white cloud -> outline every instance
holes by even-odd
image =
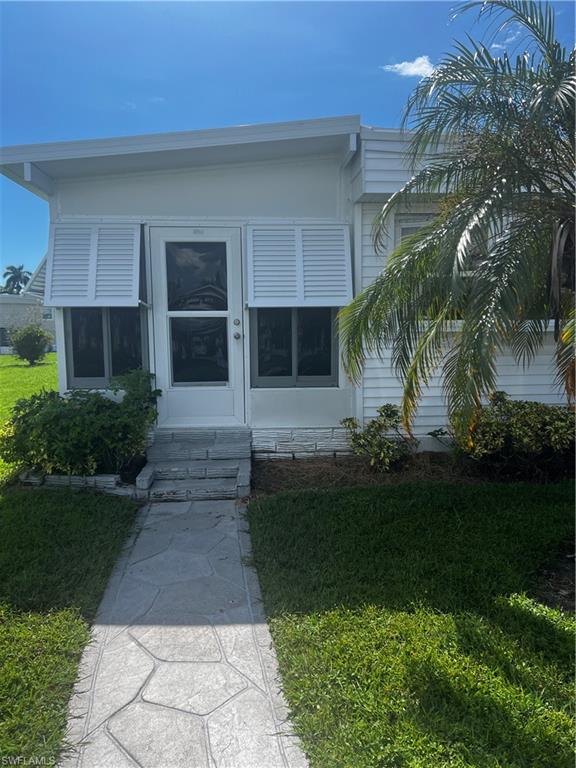
[[[135,101],[129,100],[127,100],[122,104],[121,109],[124,111],[133,111],[137,109],[137,105]]]
[[[493,43],[491,46],[492,49],[503,50],[507,48],[507,46],[516,41],[520,36],[522,31],[519,27],[515,29],[512,29],[505,39],[500,43]]]
[[[165,103],[166,99],[164,97],[160,96],[153,96],[155,97],[151,97],[148,99],[149,103],[154,104],[160,104]]]
[[[397,64],[387,65],[381,67],[384,71],[391,72],[406,77],[425,77],[431,75],[435,68],[427,55],[416,57],[413,61],[405,61]]]

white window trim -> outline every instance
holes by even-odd
[[[118,309],[118,307],[72,307],[64,309],[65,347],[67,389],[91,389],[104,390],[109,389],[112,376],[112,357],[110,339],[110,309]],[[76,309],[87,309],[100,309],[102,316],[103,346],[104,364],[104,377],[91,378],[85,377],[75,377],[74,372],[74,364],[72,335],[71,310]],[[145,310],[140,309],[141,345],[142,369],[148,370],[148,340],[147,317]],[[137,309],[134,307],[127,307],[131,309]]]
[[[260,308],[251,308],[250,313],[250,354],[251,388],[259,390],[263,389],[286,388],[296,389],[319,388],[335,389],[339,387],[339,361],[337,335],[335,325],[338,308],[331,307],[332,330],[331,341],[331,374],[324,376],[299,376],[297,369],[298,365],[297,342],[297,311],[308,307],[290,307],[292,315],[291,320],[291,329],[292,343],[291,356],[293,371],[292,376],[282,377],[262,376],[258,375],[258,320],[257,315]],[[286,307],[261,307],[265,310],[282,309],[289,309]]]

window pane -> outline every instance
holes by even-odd
[[[73,372],[75,378],[101,378],[105,376],[102,316],[101,308],[74,308],[70,310],[72,338]]]
[[[227,310],[227,285],[226,244],[221,242],[187,242],[181,243],[173,242],[166,244],[166,257],[168,296],[168,307],[169,311]]]
[[[330,308],[298,309],[298,376],[330,376],[332,372],[332,340],[333,336],[332,313]]]
[[[141,314],[139,308],[110,308],[109,313],[112,375],[119,375],[131,370],[142,368]]]
[[[172,375],[174,383],[221,382],[228,382],[227,318],[171,318]]]
[[[260,309],[257,314],[258,336],[258,377],[284,377],[292,375],[292,309]]]

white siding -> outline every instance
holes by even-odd
[[[380,194],[390,194],[395,192],[403,186],[410,178],[412,174],[406,161],[405,154],[408,143],[406,139],[396,132],[381,131],[377,129],[364,129],[362,136],[362,193],[367,195]]]
[[[530,399],[551,403],[563,403],[563,398],[553,384],[554,374],[553,356],[554,346],[551,334],[544,348],[530,367],[524,370],[521,366],[517,366],[510,355],[503,356],[499,363],[499,376],[498,389],[506,391],[515,399]],[[377,359],[367,359],[363,380],[361,414],[364,419],[374,418],[378,407],[385,402],[400,404],[402,392],[401,382],[397,378],[391,365],[390,354],[386,354],[383,360]],[[425,392],[415,422],[415,435],[422,437],[432,430],[447,426],[446,412],[440,377],[435,377]],[[359,281],[363,288],[371,283],[384,266],[385,257],[374,253],[371,236],[372,222],[379,208],[379,204],[362,204],[362,248]],[[388,249],[394,228],[391,223]]]

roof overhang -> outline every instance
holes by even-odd
[[[0,149],[0,172],[41,197],[48,198],[52,193],[54,180],[198,167],[231,163],[245,163],[277,159],[288,159],[313,155],[333,155],[341,157],[343,162],[348,162],[356,147],[356,138],[360,131],[360,116],[353,115],[332,118],[241,126],[226,128],[89,140],[13,146]]]

